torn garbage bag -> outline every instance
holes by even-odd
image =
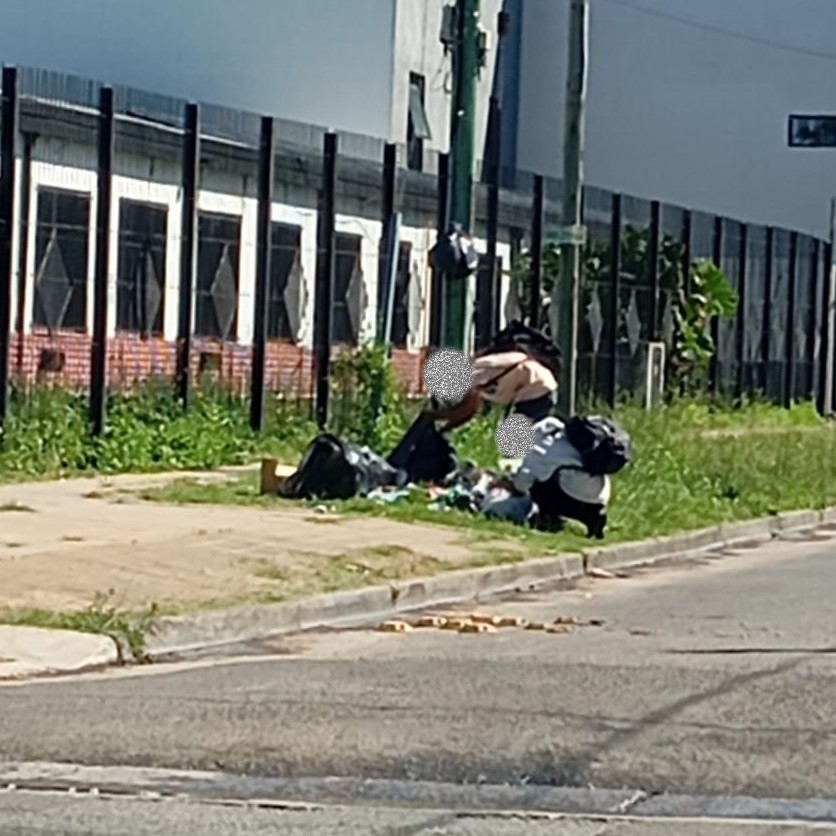
[[[419,416],[406,432],[387,460],[390,466],[406,473],[408,481],[415,483],[442,483],[456,468],[456,458],[451,444],[430,419]]]
[[[283,497],[298,499],[348,499],[354,497],[365,497],[375,489],[386,486],[402,487],[407,481],[406,474],[388,463],[382,458],[367,448],[344,442],[331,434],[325,433],[314,439],[308,447],[295,473],[288,478],[280,492]]]

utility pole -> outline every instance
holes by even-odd
[[[582,226],[583,164],[585,129],[585,107],[588,51],[588,18],[589,0],[571,0],[565,110],[562,223],[564,227],[578,229]],[[566,417],[574,415],[576,403],[576,379],[582,242],[574,240],[561,248],[561,266],[557,305],[553,297],[550,309],[551,337],[558,342],[564,356],[564,370],[558,393],[559,410]]]
[[[469,232],[471,228],[477,85],[483,58],[482,35],[479,25],[480,0],[456,0],[452,9],[452,30],[448,44],[443,33],[442,40],[451,49],[453,85],[450,134],[450,221],[461,226],[463,232]],[[445,283],[444,322],[442,337],[443,346],[463,350],[465,346],[466,317],[469,279],[448,279]]]

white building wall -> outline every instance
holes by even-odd
[[[426,78],[425,106],[433,138],[425,143],[425,148],[445,153],[449,147],[450,116],[451,110],[450,83],[451,59],[445,55],[440,39],[443,8],[453,0],[397,0],[395,24],[396,38],[395,42],[390,135],[393,141],[403,143],[406,139],[410,72],[420,73]],[[497,15],[502,6],[502,0],[481,0],[481,25],[489,34],[489,50],[488,63],[478,83],[476,120],[477,128],[475,149],[477,159],[483,157],[489,100],[493,83],[497,42],[496,29]]]

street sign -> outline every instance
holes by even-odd
[[[547,230],[545,234],[545,240],[549,243],[559,246],[575,246],[582,247],[586,245],[588,236],[588,231],[586,226],[563,226],[561,227],[553,227]]]
[[[836,148],[836,115],[809,115],[791,114],[788,121],[788,145],[792,148]]]

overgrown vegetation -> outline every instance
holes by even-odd
[[[704,389],[708,367],[716,349],[710,328],[714,321],[733,319],[737,311],[738,297],[722,270],[708,260],[695,260],[686,265],[686,247],[679,239],[663,234],[658,247],[657,274],[660,302],[656,309],[655,331],[664,331],[665,302],[669,299],[673,333],[667,380],[671,395],[694,394]],[[621,234],[621,262],[617,340],[622,343],[630,340],[627,331],[628,312],[631,304],[635,304],[640,321],[641,339],[647,339],[651,315],[649,301],[650,240],[648,231],[626,225]],[[592,237],[583,251],[584,284],[582,290],[581,309],[584,314],[589,311],[595,294],[602,307],[602,328],[612,328],[611,306],[611,246]],[[541,320],[546,323],[551,296],[560,279],[561,260],[559,247],[548,243],[543,250],[540,300]],[[523,252],[516,263],[512,275],[522,310],[529,310],[531,295],[530,276],[531,264],[530,253]],[[593,352],[592,337],[588,328],[582,327],[580,332],[581,354]]]
[[[704,400],[683,398],[673,405],[651,412],[630,406],[621,407],[616,414],[633,435],[636,462],[616,477],[606,542],[634,540],[804,508],[821,508],[836,503],[836,431],[807,404],[787,410],[752,401],[735,409],[718,407]],[[441,523],[491,535],[521,538],[548,550],[577,548],[584,542],[575,534],[548,535],[454,511],[440,512],[431,509],[426,494],[421,491],[399,504],[383,505],[362,501],[328,504],[345,514],[376,514],[404,521]],[[158,501],[282,505],[279,499],[259,497],[255,477],[224,484],[203,485],[187,480],[147,492],[146,498]],[[487,465],[495,463],[497,453],[492,441],[495,414],[480,419],[452,436],[459,455]]]
[[[0,608],[0,623],[5,624],[67,630],[109,636],[116,642],[121,661],[141,662],[146,660],[146,637],[157,613],[156,608],[152,607],[145,611],[132,613],[123,612],[108,603],[108,596],[98,595],[90,606],[82,610],[70,612],[55,612],[34,608]]]

